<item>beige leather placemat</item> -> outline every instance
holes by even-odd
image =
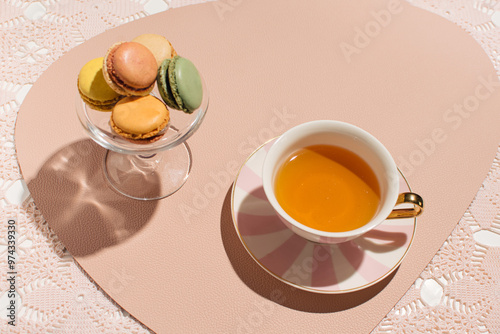
[[[170,10],[109,31],[75,48],[50,67],[32,88],[20,109],[15,136],[19,164],[35,201],[52,228],[83,268],[113,299],[144,324],[158,332],[238,332],[243,333],[366,332],[372,329],[401,297],[442,244],[469,205],[487,173],[500,139],[499,84],[489,59],[472,38],[448,21],[398,1],[279,1],[251,0],[216,2]],[[376,135],[391,151],[413,190],[424,196],[426,212],[419,220],[414,243],[400,269],[391,277],[375,287],[346,295],[319,295],[293,289],[266,274],[251,259],[238,240],[231,218],[229,189],[239,167],[257,146],[296,124],[315,119],[335,119],[353,123]],[[194,162],[190,177],[183,188],[168,199],[147,203],[125,199],[108,188],[102,174],[103,149],[86,137],[75,113],[76,79],[81,66],[90,59],[103,55],[111,44],[148,32],[167,35],[178,52],[197,64],[211,91],[210,111],[198,132],[189,140]]]

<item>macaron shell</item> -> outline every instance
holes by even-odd
[[[164,60],[173,57],[174,50],[170,42],[163,36],[156,34],[142,34],[133,39],[132,42],[136,42],[141,44],[148,48],[154,56],[157,62],[158,68]]]
[[[126,97],[119,101],[115,106],[112,113],[111,121],[119,129],[118,133],[127,138],[141,139],[151,137],[157,134],[168,124],[169,118],[169,112],[166,106],[158,99],[150,95],[142,97]]]
[[[176,89],[178,95],[182,102],[182,111],[191,112],[198,108],[201,105],[203,94],[201,79],[198,71],[194,64],[189,60],[185,58],[179,57],[176,62],[174,69],[175,73]],[[178,99],[176,97],[176,100],[180,106]]]
[[[180,110],[180,108],[175,99],[172,93],[168,77],[168,70],[170,63],[174,60],[170,59],[165,59],[158,70],[157,79],[157,84],[160,95],[166,104],[170,107],[175,109]]]
[[[103,57],[99,58],[96,58],[86,63],[82,68],[78,76],[78,89],[81,96],[88,104],[106,109],[110,109],[114,103],[115,103],[122,97],[110,87],[105,80],[102,69],[103,63]]]

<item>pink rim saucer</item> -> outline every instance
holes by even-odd
[[[239,171],[233,186],[231,208],[236,231],[245,248],[254,260],[266,271],[280,281],[300,289],[317,293],[336,294],[361,290],[377,283],[397,269],[407,253],[413,240],[416,226],[416,218],[388,220],[363,236],[345,243],[334,245],[320,244],[309,241],[295,234],[282,223],[267,200],[262,185],[262,166],[265,157],[275,138],[260,147],[250,155]],[[405,178],[400,174],[400,192],[405,192],[410,190]]]

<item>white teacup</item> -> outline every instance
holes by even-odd
[[[343,122],[328,120],[318,120],[299,125],[287,131],[277,139],[268,152],[263,165],[263,186],[266,196],[283,223],[297,234],[313,242],[333,244],[347,241],[358,237],[371,230],[389,218],[405,218],[418,216],[423,211],[423,199],[415,193],[399,193],[399,172],[393,158],[387,149],[372,135],[356,126]],[[375,214],[369,222],[356,229],[343,232],[330,232],[318,230],[304,225],[290,216],[281,206],[275,196],[275,180],[278,169],[291,154],[300,149],[312,145],[331,145],[338,146],[351,151],[363,159],[372,169],[378,181],[380,188],[380,202]],[[412,208],[395,209],[396,205],[407,203],[413,204]]]

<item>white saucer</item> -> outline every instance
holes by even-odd
[[[265,157],[274,140],[271,140],[252,153],[241,168],[233,185],[231,204],[233,219],[237,234],[250,255],[264,270],[281,281],[300,289],[317,293],[334,294],[350,292],[366,288],[382,280],[396,270],[407,253],[412,242],[416,226],[416,218],[387,220],[373,230],[361,237],[345,243],[334,245],[318,244],[307,240],[295,234],[282,223],[267,200],[262,187],[262,166]],[[401,174],[400,181],[400,192],[410,191],[408,184]]]

